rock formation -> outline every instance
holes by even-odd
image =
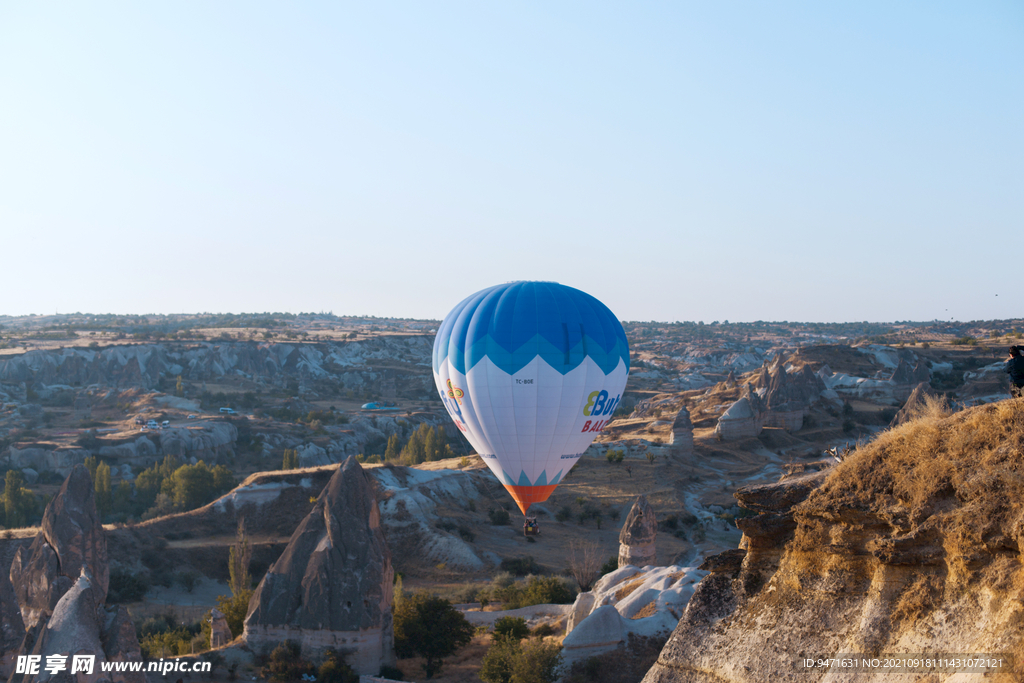
[[[930,384],[926,382],[920,382],[913,390],[910,394],[906,402],[894,417],[890,424],[890,427],[895,427],[910,421],[916,418],[924,408],[926,404],[927,397],[937,398],[937,394],[931,388]]]
[[[17,652],[20,647],[25,636],[25,629],[23,620],[12,585],[6,575],[0,575],[0,679],[5,679],[13,669]]]
[[[225,645],[231,641],[233,636],[224,614],[215,608],[211,610],[211,647],[216,648]]]
[[[724,440],[731,440],[758,436],[764,427],[766,406],[753,386],[748,384],[740,398],[727,409],[719,419],[715,429],[714,433]]]
[[[95,670],[92,676],[70,676],[69,670],[52,675],[42,671],[37,675],[14,675],[11,681],[90,681],[107,680],[98,675],[99,662],[108,661],[141,661],[141,653],[131,619],[124,607],[104,608],[109,579],[106,540],[95,506],[92,481],[86,467],[79,465],[74,468],[44,512],[41,530],[28,548],[19,547],[10,570],[13,600],[3,594],[6,590],[0,584],[0,617],[3,621],[4,665],[14,662],[10,655],[63,655],[86,654],[95,656]],[[110,679],[118,683],[141,683],[145,681],[144,673],[118,673]],[[17,630],[19,615],[22,621],[18,647],[13,653],[7,650]],[[2,674],[11,675],[9,667]]]
[[[897,366],[889,380],[893,385],[893,395],[896,400],[902,401],[907,399],[915,388],[922,383],[928,383],[930,379],[930,371],[926,361],[920,360],[913,366],[901,355]]]
[[[644,681],[650,683],[754,683],[785,680],[878,682],[898,680],[1011,683],[1023,679],[1024,633],[1019,589],[1024,583],[1024,495],[1018,473],[1024,440],[1024,405],[1019,401],[1003,401],[942,417],[932,413],[888,431],[829,470],[797,476],[774,485],[745,488],[737,494],[743,505],[760,513],[740,521],[747,551],[740,565],[728,561],[699,583],[676,629]],[[899,676],[877,669],[855,676],[849,672],[802,669],[801,658],[828,657],[847,652],[869,658],[887,654],[938,653],[1007,653],[1017,661],[1000,672],[964,671]]]
[[[563,656],[566,664],[613,649],[628,638],[631,633],[644,636],[665,636],[674,629],[697,582],[705,575],[704,571],[682,566],[655,567],[649,566],[643,569],[630,565],[605,575],[598,580],[590,591],[579,594],[569,614],[566,627],[567,635],[563,642]]]
[[[633,565],[641,567],[654,564],[656,555],[655,544],[655,539],[657,531],[657,524],[654,512],[645,497],[641,495],[636,500],[626,518],[619,536],[620,544],[618,559],[619,568],[629,565]]]
[[[19,548],[11,565],[10,576],[26,627],[31,628],[39,621],[48,619],[57,602],[79,577],[83,568],[87,569],[102,603],[106,596],[109,576],[105,535],[95,507],[93,484],[88,471],[83,465],[76,465],[44,512],[41,530],[27,550],[23,547]]]
[[[693,453],[693,426],[691,421],[690,414],[686,407],[682,406],[673,421],[669,443],[678,454],[683,455],[689,455]]]
[[[380,515],[371,483],[355,458],[350,457],[334,474],[312,510],[295,531],[281,556],[270,568],[253,595],[245,622],[244,638],[251,648],[268,651],[285,640],[300,642],[304,656],[315,658],[329,647],[349,654],[348,662],[360,674],[375,675],[382,664],[394,664],[392,616],[393,574],[390,552],[380,524]]]

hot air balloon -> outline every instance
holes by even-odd
[[[441,323],[433,348],[433,374],[439,394],[455,424],[515,500],[525,517],[531,504],[545,501],[610,419],[622,397],[629,369],[629,346],[621,323],[604,304],[582,291],[552,282],[521,281],[495,286],[473,294],[454,307]]]

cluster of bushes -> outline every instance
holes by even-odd
[[[402,439],[398,433],[393,434],[388,438],[384,453],[384,460],[405,465],[414,465],[429,461],[434,461],[453,457],[453,452],[448,442],[446,433],[443,426],[434,427],[423,422],[402,445]]]
[[[481,602],[500,602],[503,609],[513,609],[540,604],[570,604],[575,600],[577,592],[574,586],[564,578],[555,576],[529,576],[524,580],[516,582],[511,573],[504,572],[496,577],[488,588],[479,591],[478,596]]]
[[[202,459],[194,465],[180,464],[175,456],[167,455],[162,462],[146,469],[137,476],[135,486],[135,500],[129,502],[134,511],[144,510],[142,517],[146,519],[171,512],[192,510],[208,503],[235,486],[235,480],[230,470],[221,464],[210,468]]]
[[[554,683],[561,663],[561,645],[545,642],[542,637],[548,633],[533,633],[537,638],[522,642],[531,635],[524,619],[520,617],[502,617],[495,622],[492,636],[494,641],[483,659],[479,676],[484,683]]]
[[[210,623],[200,621],[186,625],[181,623],[172,610],[163,614],[147,619],[136,627],[137,635],[144,659],[157,659],[182,655],[197,651],[209,649],[210,637]]]
[[[625,455],[625,451],[621,449],[609,449],[606,454],[606,458],[609,463],[621,463],[624,459]]]
[[[688,511],[681,514],[672,514],[663,519],[658,522],[658,530],[663,532],[670,533],[678,538],[686,540],[687,535],[684,527],[692,527],[700,523],[698,518]]]
[[[584,524],[589,520],[594,520],[598,529],[601,528],[603,520],[603,513],[601,509],[585,501],[577,500],[579,510],[568,505],[564,505],[555,512],[555,519],[560,522],[566,522],[574,520],[580,525]],[[613,519],[617,519],[619,514],[617,510],[612,511]]]
[[[300,645],[293,641],[288,641],[277,646],[266,659],[260,670],[261,676],[275,683],[289,683],[311,677],[319,683],[358,683],[359,675],[346,663],[343,655],[335,650],[329,650],[323,663],[318,667],[302,658]]]

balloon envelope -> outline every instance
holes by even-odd
[[[455,423],[525,513],[531,503],[545,501],[611,417],[623,394],[629,369],[629,348],[621,323],[604,304],[582,291],[552,282],[515,282],[484,289],[461,302],[446,316],[439,329],[433,348],[433,372],[437,389]]]

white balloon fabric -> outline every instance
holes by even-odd
[[[620,322],[604,304],[582,291],[552,282],[513,282],[479,291],[458,304],[441,323],[433,348],[433,372],[437,389],[455,423],[525,513],[532,503],[545,501],[611,417],[621,399],[629,371],[629,346]]]

